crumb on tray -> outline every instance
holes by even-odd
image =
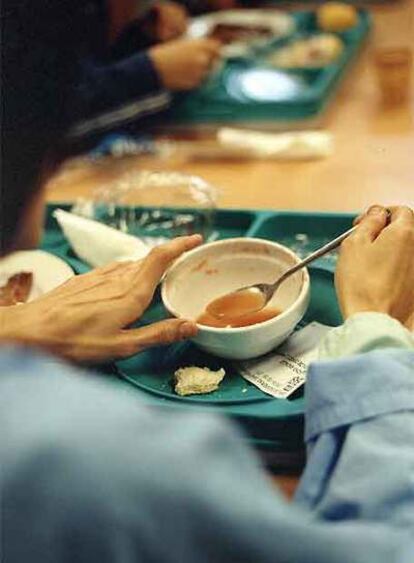
[[[174,373],[175,387],[175,392],[179,395],[184,396],[188,395],[209,393],[217,389],[225,375],[225,370],[221,369],[217,371],[213,371],[207,368],[202,368],[195,366],[190,366],[188,367],[180,368]]]

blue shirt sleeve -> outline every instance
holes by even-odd
[[[355,523],[362,522],[375,523],[414,532],[414,455],[411,445],[414,439],[414,352],[395,350],[386,352],[376,352],[338,361],[321,362],[310,367],[307,388],[306,437],[308,445],[309,460],[296,495],[296,503],[305,508],[322,521]]]
[[[413,353],[400,351],[368,354],[350,359],[313,364],[308,383],[309,416],[306,424],[310,451],[309,463],[294,503],[286,503],[267,479],[256,457],[245,447],[238,430],[219,418],[201,414],[185,415],[146,407],[135,395],[63,365],[22,354],[1,360],[0,415],[6,418],[1,422],[0,455],[2,460],[3,530],[6,560],[50,563],[104,561],[146,561],[191,563],[266,562],[323,563],[412,563],[414,550],[414,423]],[[363,395],[369,391],[373,398],[370,402]]]
[[[161,86],[158,75],[147,53],[140,52],[119,61],[106,63],[91,59],[85,60],[81,66],[81,80],[78,88],[79,94],[87,105],[96,113],[124,104],[134,98],[139,98],[161,90]]]
[[[163,89],[157,72],[147,52],[143,51],[118,61],[102,61],[90,58],[84,60],[81,64],[80,77],[75,88],[78,119],[74,124],[70,132],[71,136],[81,136],[89,133],[122,125],[132,120],[136,121],[143,117],[161,112],[169,106],[171,99],[169,93]]]

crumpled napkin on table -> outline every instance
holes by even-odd
[[[241,149],[251,152],[252,155],[261,158],[271,158],[287,160],[296,160],[318,158],[323,158],[329,156],[333,151],[333,137],[331,133],[320,131],[305,131],[299,132],[277,133],[262,132],[229,128],[221,128],[217,133],[217,138],[220,144],[226,148]]]
[[[108,226],[93,220],[85,218],[63,210],[57,209],[53,214],[72,248],[79,258],[91,266],[96,267],[102,266],[114,261],[137,260],[144,258],[150,251],[149,247],[136,237],[126,234]]]

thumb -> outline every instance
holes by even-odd
[[[373,242],[387,225],[388,219],[388,214],[387,209],[381,206],[372,206],[363,217],[359,218],[358,227],[354,236],[357,238],[366,239]]]
[[[208,52],[213,56],[218,56],[220,53],[222,47],[222,43],[215,39],[209,38],[207,38],[203,40],[203,41],[200,45],[202,46],[204,50]]]
[[[118,357],[127,357],[135,354],[149,347],[165,344],[169,344],[195,336],[198,330],[197,325],[193,322],[181,319],[170,319],[162,321],[137,329],[130,329],[122,331],[114,343],[118,351]]]

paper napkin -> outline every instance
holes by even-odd
[[[333,151],[333,138],[332,134],[322,131],[288,132],[290,133],[273,133],[244,130],[240,130],[231,128],[221,128],[217,134],[217,138],[220,144],[225,148],[242,149],[249,150],[253,156],[260,158],[290,159],[295,160],[318,158],[323,158],[329,156]]]
[[[104,224],[58,209],[53,214],[61,228],[72,248],[79,258],[91,266],[96,267],[102,266],[113,261],[136,260],[144,258],[149,252],[149,247],[139,239],[130,235],[121,232]]]

